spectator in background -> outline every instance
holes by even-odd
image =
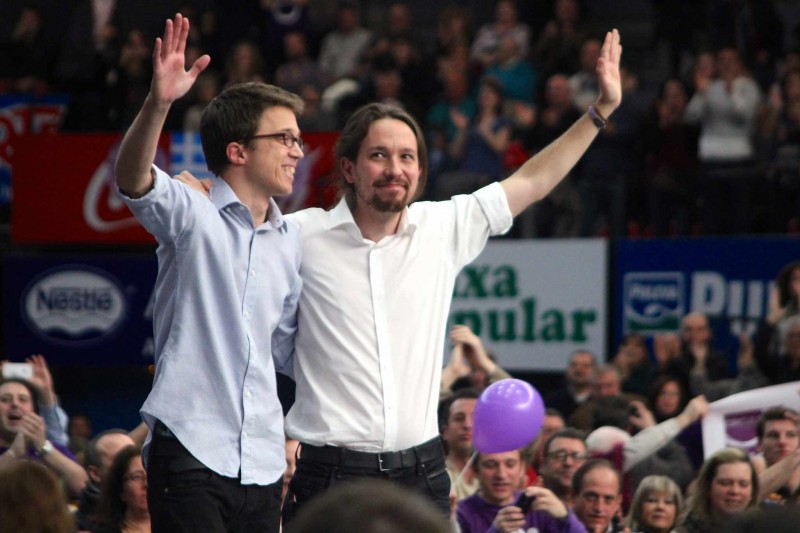
[[[652,383],[648,397],[648,405],[652,406],[652,412],[657,422],[661,422],[678,415],[682,411],[689,400],[688,394],[683,384],[678,378],[664,374],[658,376]]]
[[[109,429],[100,433],[91,440],[86,449],[84,466],[88,476],[88,481],[86,486],[79,496],[76,518],[79,530],[90,530],[92,517],[95,513],[105,479],[108,475],[115,458],[122,449],[135,444],[126,431],[121,429]]]
[[[302,87],[299,94],[303,101],[304,105],[302,113],[298,117],[298,126],[302,132],[318,132],[335,131],[337,128],[337,122],[335,113],[323,106],[321,101],[322,95],[320,87],[312,84],[309,84]]]
[[[703,167],[700,187],[704,232],[709,234],[730,233],[748,233],[751,229],[751,206],[755,180],[754,167],[756,153],[753,141],[756,117],[762,99],[758,86],[742,66],[738,52],[732,48],[723,48],[717,54],[715,63],[717,78],[711,80],[706,73],[696,72],[694,82],[695,93],[686,107],[685,121],[701,126],[698,154]]]
[[[762,456],[753,459],[754,465],[759,472],[760,488],[762,496],[768,490],[767,497],[760,496],[759,500],[773,504],[782,504],[793,503],[797,495],[797,491],[800,486],[800,470],[796,459],[800,445],[800,438],[798,434],[800,420],[796,411],[784,406],[776,406],[763,411],[756,426],[757,432],[758,446]],[[765,477],[765,470],[779,464],[778,476]],[[796,456],[789,459],[790,466],[784,467],[789,456]]]
[[[194,103],[188,106],[184,114],[182,127],[184,131],[199,131],[202,114],[205,109],[211,101],[215,97],[220,93],[221,85],[219,74],[212,70],[208,69],[199,74],[193,89],[194,99]]]
[[[293,93],[300,94],[304,86],[311,85],[320,88],[324,86],[324,76],[318,64],[309,55],[305,33],[297,31],[285,34],[283,42],[283,46],[285,54],[285,60],[277,66],[275,77],[275,84]]]
[[[69,512],[67,501],[56,477],[49,469],[34,461],[23,459],[0,467],[0,527],[4,533],[72,533],[75,529],[74,522]]]
[[[474,494],[479,486],[473,470],[466,468],[474,451],[472,430],[473,426],[473,415],[479,395],[474,389],[466,388],[457,391],[440,403],[441,415],[441,421],[440,425],[442,438],[446,445],[446,458],[445,462],[451,485],[451,492],[460,500]]]
[[[597,78],[594,71],[597,59],[599,57],[602,44],[601,41],[595,38],[588,38],[581,45],[579,58],[580,70],[569,77],[570,96],[572,104],[581,112],[588,108],[596,99],[599,92]]]
[[[533,485],[539,477],[539,473],[542,467],[544,459],[544,448],[547,441],[557,432],[565,428],[565,423],[562,416],[556,409],[550,408],[546,408],[541,430],[534,440],[522,449],[522,457],[528,467],[527,477],[527,481],[526,485]]]
[[[149,533],[151,529],[147,497],[147,474],[142,463],[141,451],[136,446],[128,446],[118,452],[104,481],[99,502],[93,520],[92,533]]]
[[[725,521],[742,513],[747,510],[756,506],[759,483],[757,474],[746,452],[732,448],[726,448],[716,452],[705,461],[698,475],[694,492],[689,500],[687,513],[678,529],[682,533],[722,533]]]
[[[775,280],[775,285],[772,289],[769,297],[767,314],[759,329],[757,336],[757,347],[762,351],[766,350],[771,358],[778,358],[783,351],[787,348],[786,341],[789,323],[789,319],[800,314],[800,262],[792,262],[782,267]]]
[[[572,483],[572,488],[574,495],[573,510],[588,532],[593,533],[617,532],[622,530],[618,523],[618,517],[621,501],[622,482],[620,474],[610,462],[602,459],[591,459],[583,464],[575,473]]]
[[[597,361],[595,356],[590,352],[583,350],[577,350],[570,355],[568,366],[565,370],[565,387],[561,387],[545,395],[544,402],[546,406],[557,409],[567,420],[579,405],[591,397],[594,375],[597,369]]]
[[[519,43],[511,36],[507,35],[500,38],[495,56],[495,61],[485,68],[485,76],[496,78],[502,87],[507,107],[517,102],[522,102],[530,104],[535,101],[538,76],[533,68],[519,53]]]
[[[517,131],[516,135],[522,140],[523,146],[530,153],[538,152],[566,131],[582,113],[571,102],[568,78],[562,74],[556,74],[547,79],[545,86],[544,103],[538,112],[531,106],[518,106],[514,111]],[[582,217],[582,206],[575,182],[575,170],[572,170],[547,198],[533,207],[526,236],[566,238],[578,236]]]
[[[450,339],[453,345],[450,359],[442,372],[440,398],[452,393],[457,387],[459,379],[468,378],[471,387],[480,393],[494,382],[512,377],[504,369],[497,364],[495,358],[485,350],[480,338],[467,325],[454,325],[450,332]]]
[[[223,87],[227,88],[235,84],[249,82],[265,82],[265,61],[262,52],[254,42],[247,40],[243,40],[236,43],[230,52],[225,64],[225,70],[223,76]]]
[[[566,504],[548,489],[543,487],[527,487],[524,492],[531,500],[522,508],[516,505],[521,494],[519,487],[524,477],[525,467],[518,449],[507,452],[490,454],[478,453],[471,464],[480,485],[478,492],[458,503],[457,520],[461,533],[481,533],[512,532],[522,529],[526,531],[531,529],[543,533],[581,533],[585,530]]]
[[[707,380],[713,382],[729,377],[727,356],[711,344],[712,334],[708,318],[701,312],[690,312],[681,319],[681,334],[680,351],[676,352],[668,346],[659,346],[659,354],[657,358],[661,366],[661,371],[671,374],[680,379],[685,389],[690,390],[690,374],[695,367],[703,369]]]
[[[683,511],[684,502],[681,488],[668,476],[650,475],[643,479],[636,489],[630,511],[625,523],[631,532],[670,533],[674,530]]]
[[[690,234],[692,223],[696,215],[695,210],[697,183],[697,147],[699,128],[684,122],[688,97],[684,84],[678,78],[671,78],[664,83],[650,115],[649,124],[645,129],[646,174],[649,187],[649,217],[654,236],[661,237],[672,235],[686,236]]]
[[[578,59],[580,55],[580,49],[587,36],[581,20],[580,7],[578,0],[556,0],[554,7],[554,17],[546,23],[533,49],[532,56],[533,62],[542,78],[548,79],[557,74],[571,75],[577,72],[579,68]]]
[[[503,156],[509,145],[511,133],[511,121],[503,115],[503,89],[498,80],[494,78],[484,78],[480,84],[476,112],[472,120],[457,110],[451,108],[451,119],[456,127],[457,131],[448,148],[450,158],[460,162],[457,173],[441,180],[439,186],[448,188],[447,196],[466,193],[504,178]]]
[[[768,230],[774,232],[795,231],[800,227],[798,215],[800,211],[800,69],[792,68],[785,73],[780,84],[776,83],[770,88],[766,105],[763,106],[759,125],[760,135],[767,148],[767,159],[768,173],[771,180],[771,187],[769,200],[772,214]]]
[[[543,452],[543,461],[540,473],[544,487],[549,489],[567,504],[572,506],[574,497],[573,488],[573,478],[576,472],[588,457],[585,433],[576,429],[568,427],[557,431],[545,442]]]
[[[470,56],[473,61],[478,63],[484,69],[496,62],[501,41],[503,37],[509,36],[517,42],[516,52],[519,59],[523,61],[527,59],[530,50],[531,32],[528,25],[518,20],[517,6],[515,0],[497,0],[494,13],[495,17],[493,22],[489,22],[480,27],[471,48]]]
[[[359,78],[358,68],[362,56],[372,39],[372,33],[360,25],[360,18],[358,4],[351,1],[342,0],[339,4],[337,12],[337,23],[336,28],[327,34],[322,41],[318,59],[319,66],[329,84],[346,77]]]
[[[471,121],[476,113],[476,102],[470,95],[470,84],[468,74],[465,69],[452,68],[443,68],[439,74],[442,90],[437,102],[428,110],[426,124],[426,137],[430,150],[429,156],[430,162],[431,198],[435,200],[443,200],[448,198],[448,183],[442,183],[440,192],[439,175],[445,172],[456,170],[459,163],[451,158],[448,148],[459,131],[453,120],[454,117],[466,116]]]
[[[619,370],[622,381],[622,391],[643,396],[647,395],[651,385],[657,374],[657,369],[650,359],[649,352],[645,339],[640,333],[626,333],[620,342],[617,353],[613,359],[613,363]]]
[[[87,474],[64,446],[50,441],[46,435],[45,421],[39,414],[39,404],[38,391],[30,382],[18,378],[0,379],[0,467],[19,459],[26,457],[37,460],[57,473],[63,480],[70,494],[77,495],[82,491],[87,482]]]

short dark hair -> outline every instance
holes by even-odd
[[[757,436],[759,441],[763,439],[766,424],[767,422],[779,420],[789,420],[797,424],[798,414],[796,410],[783,406],[775,406],[769,408],[762,413],[757,423]],[[790,416],[786,416],[788,412]]]
[[[561,438],[578,440],[582,442],[586,445],[586,432],[570,427],[566,427],[552,434],[546,442],[543,449],[543,452],[545,456],[549,453],[550,447],[552,443],[555,439]]]
[[[17,383],[22,385],[28,389],[31,399],[33,409],[36,414],[40,414],[40,408],[41,396],[38,388],[33,383],[26,379],[14,377],[12,378],[8,378],[0,379],[0,387],[7,383]]]
[[[233,85],[216,96],[207,106],[203,112],[200,124],[201,142],[209,170],[219,177],[229,164],[227,153],[227,147],[230,142],[244,141],[257,132],[263,112],[272,107],[285,107],[300,115],[303,109],[303,102],[300,97],[279,87],[258,82],[247,82]]]
[[[388,118],[398,120],[409,126],[416,138],[419,166],[421,171],[416,191],[411,201],[417,200],[421,196],[427,182],[428,164],[427,148],[422,130],[414,118],[404,110],[397,106],[381,103],[370,103],[358,109],[347,121],[334,147],[335,171],[341,194],[352,204],[355,199],[355,192],[354,185],[345,180],[341,167],[341,159],[345,159],[356,162],[361,144],[366,137],[372,124],[381,119]]]
[[[463,399],[478,399],[480,395],[476,389],[470,387],[468,388],[463,388],[456,391],[451,395],[440,402],[438,407],[439,427],[441,428],[447,425],[449,421],[449,412],[452,405],[456,400]]]
[[[577,496],[582,490],[585,478],[591,471],[600,468],[605,468],[613,472],[617,479],[617,486],[618,484],[617,495],[621,494],[622,488],[622,478],[620,473],[609,460],[599,458],[592,458],[587,461],[577,469],[572,479],[572,484],[573,494]]]

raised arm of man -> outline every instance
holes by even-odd
[[[622,50],[619,33],[615,29],[607,33],[596,68],[599,80],[600,94],[592,109],[581,117],[569,130],[526,162],[513,174],[501,182],[506,194],[512,215],[516,216],[533,203],[545,197],[566,175],[582,156],[597,134],[599,125],[603,123],[620,104],[622,96],[619,66]]]
[[[151,173],[151,165],[155,159],[158,141],[166,119],[167,114],[172,103],[187,93],[195,81],[198,74],[208,66],[211,58],[206,54],[197,59],[188,71],[185,68],[185,51],[189,27],[189,20],[177,14],[174,21],[167,20],[163,38],[156,39],[153,55],[153,76],[150,90],[140,111],[123,139],[115,167],[116,182],[119,188],[130,197],[135,198],[143,196],[152,187],[154,179]]]

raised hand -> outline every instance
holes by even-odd
[[[619,32],[615,29],[607,33],[596,66],[596,72],[598,77],[600,92],[597,102],[600,111],[607,117],[620,104],[622,97],[621,80],[619,67],[622,50]]]
[[[42,398],[40,398],[42,405],[49,406],[55,403],[54,389],[52,377],[45,359],[43,355],[36,354],[29,357],[25,360],[32,365],[33,371],[33,375],[30,382],[38,388]]]
[[[210,64],[210,56],[204,55],[197,59],[188,71],[185,68],[185,51],[189,30],[189,20],[178,13],[173,21],[167,19],[163,38],[156,39],[153,55],[153,77],[151,85],[151,93],[158,103],[168,105],[187,93],[200,73]]]

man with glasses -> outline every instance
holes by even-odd
[[[585,462],[588,456],[584,432],[571,428],[565,428],[553,434],[545,444],[544,451],[544,458],[541,470],[541,476],[545,487],[549,489],[568,505],[572,505],[572,483],[573,477],[578,468]]]
[[[190,22],[179,14],[167,21],[163,39],[157,39],[153,56],[154,72],[150,92],[122,143],[116,165],[116,182],[128,206],[145,228],[157,238],[159,263],[154,314],[156,372],[152,390],[141,411],[150,431],[145,451],[148,471],[148,501],[153,531],[278,532],[285,456],[282,409],[277,396],[275,370],[286,366],[292,354],[297,302],[300,291],[300,238],[296,227],[284,219],[272,197],[291,193],[296,164],[303,154],[296,117],[303,109],[300,98],[279,88],[257,83],[235,85],[217,96],[203,113],[199,132],[209,169],[217,175],[207,199],[153,166],[159,137],[171,104],[187,92],[210,60],[206,54],[185,70],[185,49]]]

